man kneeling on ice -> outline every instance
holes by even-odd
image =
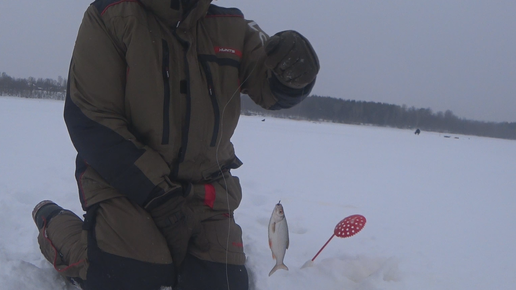
[[[318,59],[308,40],[295,31],[283,31],[269,38],[253,21],[245,20],[240,10],[211,5],[211,0],[96,0],[86,11],[79,31],[71,61],[64,115],[71,139],[78,153],[76,161],[76,175],[82,207],[86,213],[84,221],[73,213],[48,200],[38,204],[33,211],[33,218],[39,230],[38,240],[42,253],[57,271],[84,289],[171,289],[249,289],[241,229],[234,221],[233,212],[239,205],[242,195],[239,179],[230,173],[242,164],[236,156],[230,139],[236,127],[240,112],[240,93],[248,94],[258,105],[273,110],[292,107],[307,97],[314,85],[319,68]]]

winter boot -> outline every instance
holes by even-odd
[[[32,212],[32,216],[35,223],[40,231],[50,220],[52,218],[60,213],[64,209],[53,202],[49,200],[44,200],[37,204]]]

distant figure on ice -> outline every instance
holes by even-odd
[[[418,128],[415,132],[414,134],[419,135],[420,133],[420,129]]]
[[[64,117],[72,141],[77,151],[76,176],[82,208],[86,213],[84,221],[75,214],[48,200],[41,202],[34,208],[32,216],[39,230],[38,242],[44,256],[59,273],[87,290],[221,289],[248,290],[248,277],[241,229],[234,219],[233,212],[240,204],[242,194],[239,179],[230,172],[242,165],[230,141],[240,115],[240,93],[247,94],[258,104],[269,110],[289,108],[301,102],[310,94],[319,70],[318,58],[309,41],[297,32],[291,30],[280,32],[269,38],[254,21],[246,20],[239,9],[214,6],[211,0],[142,0],[136,1],[96,0],[87,9],[78,33],[70,67]]]

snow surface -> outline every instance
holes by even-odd
[[[427,289],[508,290],[516,286],[516,210],[516,141],[454,135],[444,139],[444,134],[423,132],[418,137],[408,130],[297,121],[243,116],[233,139],[237,154],[245,164],[233,173],[241,178],[244,194],[242,203],[235,216],[244,231],[244,242],[253,289],[335,289],[358,290],[392,289],[423,290]],[[68,289],[63,280],[40,253],[36,239],[37,231],[30,215],[35,204],[44,199],[51,199],[81,215],[74,175],[75,151],[70,141],[62,118],[63,102],[2,97],[0,105],[0,289]],[[268,274],[274,265],[267,241],[267,225],[274,206],[281,199],[290,229],[290,245],[284,261],[291,271],[280,270],[268,278]],[[362,214],[368,219],[365,228],[355,236],[347,239],[334,238],[316,259],[312,267],[301,269],[332,235],[334,227],[342,218],[354,214]]]

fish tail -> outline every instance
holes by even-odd
[[[270,276],[279,269],[283,269],[288,271],[289,270],[287,266],[284,264],[278,264],[270,271],[269,276]]]

